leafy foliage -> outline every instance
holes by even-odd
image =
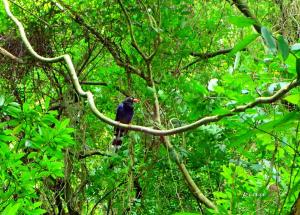
[[[43,113],[39,107],[33,107],[31,102],[26,103],[21,107],[16,103],[11,101],[12,97],[6,97],[2,95],[1,98],[1,126],[0,139],[1,143],[0,147],[1,171],[1,180],[2,188],[0,192],[1,206],[0,210],[5,214],[43,214],[48,211],[40,208],[43,203],[47,198],[46,194],[48,189],[56,189],[54,182],[64,176],[63,170],[64,164],[64,159],[63,150],[74,145],[74,141],[71,135],[73,129],[67,127],[68,120],[60,121],[56,119],[57,113],[53,112]],[[42,182],[47,178],[47,181],[43,187]]]
[[[299,194],[300,177],[299,172],[299,88],[294,88],[281,99],[268,104],[262,104],[212,123],[170,137],[173,150],[163,147],[162,138],[131,131],[124,138],[122,148],[115,154],[110,149],[113,133],[113,128],[101,122],[91,113],[85,100],[76,93],[66,68],[61,63],[45,64],[31,57],[22,43],[15,26],[7,17],[2,4],[0,4],[0,47],[26,62],[22,65],[0,53],[0,185],[0,210],[2,214],[194,214],[253,214],[289,214]],[[58,1],[50,0],[28,1],[22,0],[11,4],[12,11],[24,25],[30,42],[38,53],[44,56],[55,56],[68,52],[72,57],[79,80],[83,88],[92,92],[97,106],[101,112],[114,119],[116,106],[128,95],[140,98],[142,103],[136,105],[133,123],[150,127],[176,128],[188,124],[205,116],[224,114],[237,107],[252,102],[257,98],[271,96],[288,85],[291,80],[300,78],[299,26],[295,26],[294,20],[300,20],[299,6],[287,1],[247,1],[249,8],[258,18],[249,17],[228,1],[181,1],[177,0],[165,1],[95,1]],[[218,207],[218,212],[207,208],[196,200],[182,175],[184,164],[200,191]],[[161,125],[156,121],[156,94],[159,104]],[[253,32],[252,25],[262,25],[261,34]],[[211,80],[215,80],[214,88],[208,87]],[[176,155],[182,163],[176,163]]]

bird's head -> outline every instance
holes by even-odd
[[[123,102],[124,104],[133,105],[133,103],[136,103],[140,101],[139,99],[132,97],[127,97]]]

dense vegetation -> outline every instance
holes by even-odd
[[[201,1],[191,0],[100,0],[48,0],[26,1],[3,0],[0,5],[0,210],[2,214],[225,214],[300,214],[300,177],[299,114],[300,96],[299,86],[300,68],[300,0],[268,0],[264,1],[220,0]],[[115,153],[111,150],[115,121],[106,121],[107,117],[114,119],[117,105],[128,96],[139,98],[132,124],[144,126],[141,131],[132,125],[124,138],[121,149]],[[52,60],[46,59],[68,54],[73,62],[62,59]],[[24,27],[29,44],[22,32],[13,16],[17,18]],[[91,106],[91,95],[85,91],[91,91],[98,111]],[[9,16],[9,12],[8,1],[13,15]],[[34,55],[34,51],[44,58]]]

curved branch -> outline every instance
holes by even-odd
[[[217,207],[203,194],[197,185],[194,181],[186,167],[180,155],[174,148],[169,139],[170,138],[166,136],[162,136],[161,140],[165,147],[172,156],[179,169],[183,175],[184,178],[190,190],[199,203],[200,202],[204,204],[208,207],[213,209],[217,211]],[[162,125],[160,117],[160,106],[157,93],[156,87],[153,78],[153,74],[152,69],[150,64],[147,65],[150,79],[150,86],[151,86],[153,90],[154,106],[154,112],[153,116],[154,120],[158,127],[161,127]]]
[[[3,0],[3,1],[7,15],[13,20],[18,27],[22,39],[30,53],[35,57],[40,60],[46,62],[52,62],[65,61],[69,70],[70,76],[76,90],[81,97],[86,97],[89,105],[93,113],[102,121],[110,125],[146,133],[159,136],[171,135],[191,130],[205,124],[212,122],[216,122],[226,117],[232,116],[238,113],[254,107],[261,104],[266,104],[274,102],[278,100],[288,92],[299,85],[299,81],[294,80],[289,84],[280,90],[272,96],[268,97],[260,97],[249,103],[248,104],[239,106],[228,111],[228,113],[217,115],[204,117],[192,123],[179,127],[172,129],[164,130],[154,129],[149,127],[134,125],[130,125],[121,123],[113,120],[107,117],[97,109],[94,101],[93,94],[89,91],[83,91],[76,74],[75,69],[70,56],[67,54],[53,58],[49,58],[43,57],[36,53],[33,49],[26,36],[23,25],[20,23],[16,17],[14,17],[9,8],[8,0]]]

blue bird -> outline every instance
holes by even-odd
[[[118,121],[125,124],[129,124],[130,123],[132,119],[134,114],[134,110],[133,103],[139,102],[139,99],[138,99],[131,97],[127,97],[123,102],[119,104],[118,108],[117,108],[115,121]],[[116,149],[120,148],[122,141],[121,137],[127,132],[127,130],[123,128],[115,127],[114,132],[115,130],[115,136],[113,141],[112,144]]]

